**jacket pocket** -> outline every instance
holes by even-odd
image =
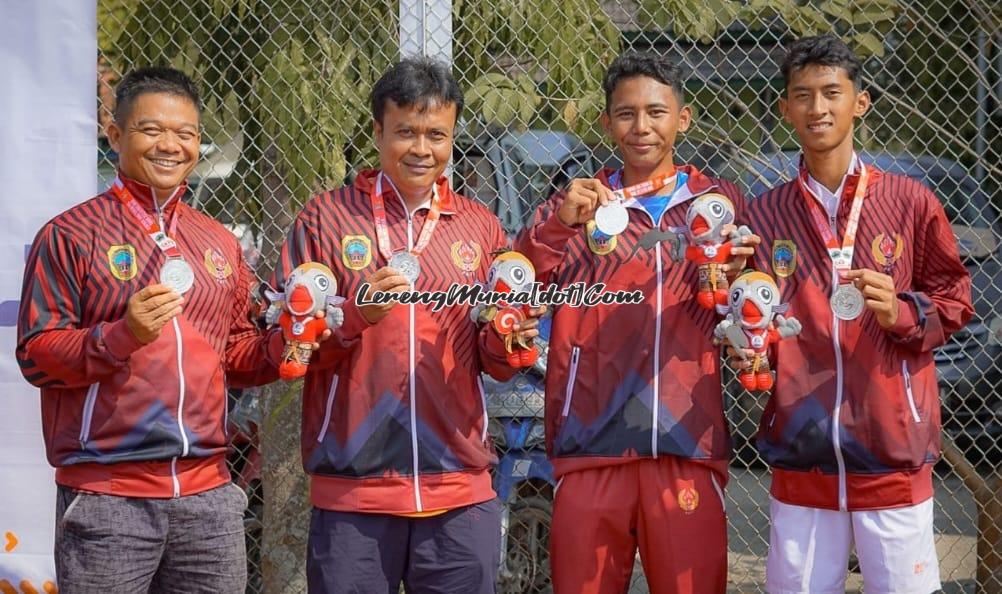
[[[912,387],[911,377],[908,366],[907,361],[902,360],[902,375],[904,383],[904,389],[907,402],[914,422],[917,423],[921,423],[922,421],[917,408]]]
[[[316,439],[317,443],[322,443],[328,429],[331,419],[334,401],[339,381],[339,376],[334,374],[325,407],[325,415]]]
[[[90,438],[90,434],[94,411],[100,386],[99,381],[90,385],[85,398],[81,421],[81,426],[79,436],[80,449],[86,449],[86,445]]]
[[[566,420],[569,414],[572,402],[578,369],[580,354],[580,347],[575,346],[572,349],[569,373],[565,391],[565,397],[561,417],[562,421]]]
[[[489,422],[486,393],[481,374],[477,374],[476,379],[477,388],[480,396],[483,414],[482,419],[481,442],[486,444],[488,436],[488,426]]]

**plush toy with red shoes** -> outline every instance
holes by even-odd
[[[753,233],[747,226],[740,226],[728,236],[724,236],[724,228],[735,221],[735,210],[732,202],[724,194],[708,193],[695,198],[690,204],[686,216],[686,227],[672,229],[677,235],[677,239],[673,240],[670,256],[676,262],[686,260],[698,265],[698,284],[697,301],[702,308],[722,310],[727,304],[728,282],[722,266],[731,257],[731,248],[741,245],[744,237]]]
[[[502,301],[495,305],[478,306],[471,311],[471,317],[476,321],[483,323],[492,323],[494,328],[504,340],[509,365],[517,368],[530,367],[535,363],[539,355],[538,347],[524,343],[514,328],[516,324],[528,319],[530,306],[526,304],[519,304]],[[535,270],[531,262],[519,252],[508,251],[502,253],[495,258],[488,272],[487,290],[500,293],[514,293],[528,292],[535,281]]]
[[[714,331],[715,342],[726,341],[737,350],[742,358],[749,359],[744,351],[750,349],[753,353],[750,358],[751,367],[739,371],[738,376],[743,387],[750,391],[770,390],[775,382],[769,365],[768,350],[769,346],[783,339],[798,335],[802,329],[801,323],[795,318],[782,316],[788,309],[788,305],[779,303],[780,293],[775,281],[765,273],[751,270],[737,277],[730,288],[725,318],[719,322]]]
[[[317,343],[326,329],[335,330],[343,323],[344,315],[340,305],[345,299],[336,295],[337,283],[333,273],[327,266],[316,262],[306,262],[294,269],[286,281],[284,293],[266,291],[270,303],[265,318],[269,326],[277,323],[281,326],[285,340],[285,347],[278,373],[283,380],[291,380],[305,375],[313,352],[313,345]],[[318,317],[317,312],[326,312],[323,317]]]

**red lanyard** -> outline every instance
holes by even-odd
[[[162,230],[158,221],[146,211],[120,179],[116,177],[115,181],[110,189],[111,193],[125,206],[126,210],[151,239],[168,258],[175,258],[184,259],[175,241]],[[177,217],[176,215],[171,222],[170,234],[174,234],[176,229]]]
[[[644,196],[656,192],[660,190],[676,179],[676,171],[669,174],[662,174],[634,185],[613,191],[617,196],[624,200],[633,198],[639,196]],[[622,174],[620,173],[618,183],[622,184]]]
[[[383,175],[381,171],[377,177],[375,189],[370,195],[371,204],[375,220],[379,250],[384,257],[388,259],[392,256],[392,252],[389,234],[387,228],[385,205],[383,198],[383,192],[382,181]],[[430,241],[441,214],[437,183],[433,188],[433,194],[432,203],[416,244],[410,251],[415,255],[419,255],[425,248]]]
[[[803,173],[798,176],[798,183],[814,224],[825,244],[830,257],[836,269],[843,272],[851,268],[854,253],[855,239],[865,194],[869,173],[865,166],[860,162],[860,176],[854,194],[844,238],[840,247],[836,236],[819,204],[807,187]]]

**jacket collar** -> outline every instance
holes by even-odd
[[[117,176],[133,197],[145,209],[150,212],[157,212],[154,190],[151,186],[144,184],[126,176],[119,170]],[[187,180],[178,186],[174,191],[170,197],[163,206],[159,209],[165,218],[171,216],[185,194],[189,187]],[[111,194],[110,190],[106,193]]]
[[[451,189],[447,176],[441,176],[436,182],[440,203],[440,212],[444,215],[455,215],[455,194]],[[356,177],[354,183],[355,188],[362,193],[366,194],[370,194],[375,191],[376,179],[380,170],[372,169],[367,169],[360,172]],[[383,189],[384,193],[396,193],[392,184],[383,183]],[[417,210],[428,209],[428,205],[417,208]]]
[[[850,202],[856,190],[864,164],[863,160],[856,155],[856,158],[851,162],[855,164],[844,178],[839,203],[839,211],[844,203]],[[798,173],[801,189],[808,189],[809,195],[804,197],[811,197],[818,198],[809,190],[808,181],[810,176],[802,153],[799,159],[799,169]],[[872,187],[875,181],[881,177],[882,173],[874,167],[867,164],[868,179],[867,181],[868,187]]]

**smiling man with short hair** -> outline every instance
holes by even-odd
[[[218,222],[186,205],[187,178],[199,159],[201,102],[196,85],[183,73],[168,68],[143,68],[126,75],[117,88],[115,116],[106,133],[119,156],[119,174],[111,189],[53,218],[36,235],[26,265],[16,353],[24,378],[41,389],[42,419],[49,462],[56,467],[57,497],[55,560],[59,587],[62,592],[104,594],[173,591],[239,593],[246,587],[243,515],[247,495],[231,482],[227,465],[226,386],[256,386],[275,380],[283,343],[280,331],[263,336],[249,319],[250,290],[254,280],[235,237]]]

